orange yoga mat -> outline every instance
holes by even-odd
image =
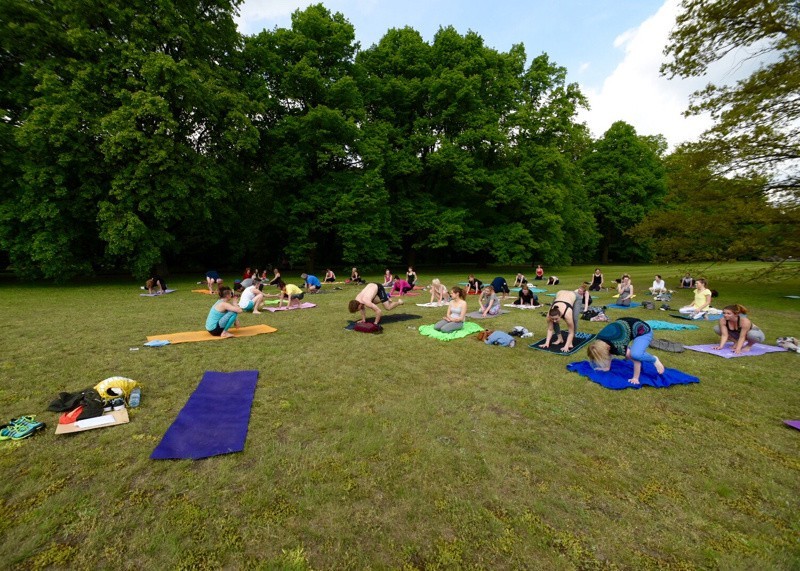
[[[166,340],[173,344],[189,342],[193,342],[219,340],[223,337],[213,336],[205,329],[200,331],[184,332],[160,335],[148,336],[146,341],[161,340]],[[274,332],[278,329],[266,325],[260,324],[251,326],[236,328],[235,327],[228,330],[236,337],[246,337]]]
[[[190,291],[196,293],[209,294],[213,294],[207,289],[195,289]]]

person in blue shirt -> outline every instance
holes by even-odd
[[[504,297],[511,292],[506,280],[502,277],[497,276],[491,283],[494,292],[498,294],[502,293]]]
[[[218,290],[219,300],[213,304],[208,314],[206,324],[206,329],[211,335],[226,338],[235,336],[228,330],[234,326],[239,327],[239,315],[243,310],[239,305],[231,303],[233,292],[228,286],[221,286]]]
[[[315,293],[319,291],[322,285],[320,281],[316,276],[303,273],[301,276],[305,282],[304,286],[308,293]]]

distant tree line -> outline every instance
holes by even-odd
[[[724,216],[691,194],[717,197],[728,205],[747,197],[735,223],[748,223],[747,239],[720,238],[713,255],[727,257],[762,255],[776,231],[796,226],[796,211],[763,190],[775,179],[755,168],[720,173],[720,151],[685,147],[667,157],[663,136],[641,136],[629,125],[618,121],[597,141],[575,117],[588,103],[576,85],[566,83],[566,71],[543,53],[529,60],[521,44],[504,53],[488,48],[477,33],[460,34],[450,27],[441,28],[429,44],[412,28],[390,29],[376,45],[362,49],[347,18],[318,4],[293,14],[291,27],[242,37],[233,22],[237,1],[6,0],[0,6],[0,248],[20,275],[64,278],[102,271],[125,271],[141,277],[158,265],[216,267],[287,260],[297,265],[461,262],[559,265],[597,260],[646,261],[659,257],[694,259],[709,255],[691,247],[697,236],[671,238],[674,230],[698,225],[711,234]]]

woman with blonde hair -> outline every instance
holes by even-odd
[[[733,352],[737,355],[751,350],[754,343],[763,343],[766,335],[747,317],[748,309],[738,304],[734,304],[723,307],[723,314],[718,324],[714,326],[714,332],[720,336],[720,342],[718,346],[714,347],[717,351],[723,349],[728,341],[733,341]]]
[[[462,329],[466,318],[467,308],[467,304],[464,299],[465,293],[463,289],[455,285],[451,290],[452,298],[448,306],[448,309],[445,317],[434,325],[434,329],[444,333],[448,333]]]
[[[635,385],[641,384],[639,379],[643,362],[653,363],[658,374],[663,374],[666,369],[658,358],[646,353],[653,336],[652,329],[647,323],[637,318],[623,317],[607,325],[597,334],[596,338],[587,348],[587,354],[590,361],[596,370],[609,371],[611,366],[612,356],[617,355],[633,361],[633,377],[627,381]]]
[[[431,298],[430,303],[435,303],[449,302],[450,298],[447,287],[443,284],[442,284],[438,278],[432,280],[430,288],[431,294]]]

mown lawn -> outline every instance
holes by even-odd
[[[142,348],[146,335],[202,329],[212,298],[190,292],[200,275],[169,280],[180,291],[161,298],[142,298],[136,283],[121,280],[67,285],[0,283],[0,308],[4,317],[0,363],[0,416],[5,419],[29,413],[48,423],[46,432],[21,442],[0,442],[0,568],[230,569],[594,569],[787,569],[800,568],[800,433],[781,424],[783,419],[800,419],[799,354],[787,353],[727,360],[700,353],[658,353],[666,365],[700,377],[700,384],[660,389],[609,391],[564,369],[569,361],[585,359],[585,352],[567,358],[531,350],[523,343],[512,349],[487,346],[470,338],[444,343],[419,335],[415,327],[437,321],[445,311],[408,305],[395,311],[421,315],[421,319],[386,325],[384,334],[372,336],[343,330],[350,316],[345,305],[357,289],[349,287],[314,297],[317,309],[243,317],[244,324],[267,323],[279,331],[253,338]],[[245,452],[196,461],[152,461],[148,457],[207,370],[231,371],[260,370]],[[754,263],[688,267],[721,293],[716,305],[742,303],[773,344],[777,336],[800,335],[800,301],[782,297],[800,294],[800,278],[755,283],[744,280],[766,265]],[[64,437],[53,434],[58,415],[44,410],[60,391],[77,391],[114,374],[139,380],[143,387],[142,406],[131,411],[131,423]],[[674,287],[684,266],[604,267],[607,280],[629,270],[640,293],[658,272]],[[521,324],[542,338],[546,327],[539,311],[517,312],[480,324],[506,330]],[[696,332],[657,331],[655,336],[689,344],[714,342],[713,322],[701,321]],[[565,290],[588,278],[593,267],[555,268]],[[436,272],[419,271],[423,283],[439,276],[446,285],[465,280],[469,270]],[[668,320],[664,312],[637,309],[609,314]],[[503,274],[511,283],[515,268],[474,271],[484,281]],[[689,291],[679,291],[672,304],[676,308],[690,299]],[[603,324],[581,322],[581,330],[597,332]],[[611,293],[603,293],[595,303],[609,304]]]

